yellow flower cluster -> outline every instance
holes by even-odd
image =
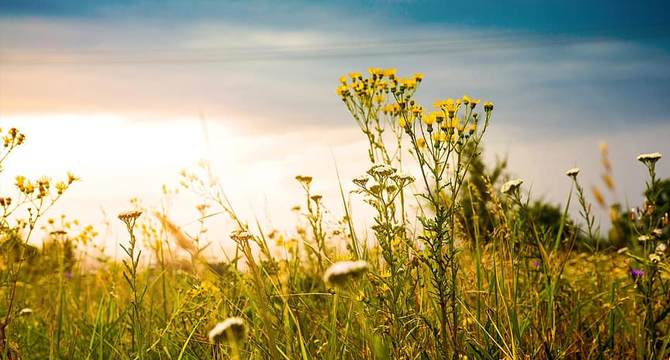
[[[4,142],[4,148],[13,148],[13,147],[21,145],[25,140],[25,136],[24,134],[19,132],[19,130],[15,128],[11,128],[8,132],[9,133],[2,138]],[[0,134],[2,130],[3,129],[0,129]]]
[[[336,94],[340,96],[345,101],[353,95],[358,99],[365,102],[373,101],[380,104],[385,102],[389,92],[397,93],[398,91],[403,92],[407,90],[414,90],[423,78],[423,74],[414,74],[412,78],[401,79],[396,77],[396,68],[385,69],[377,68],[369,68],[368,72],[371,76],[365,79],[362,74],[358,72],[350,73],[346,76],[340,77],[340,84],[336,89]]]
[[[15,177],[16,182],[15,185],[21,193],[28,197],[34,194],[36,199],[41,199],[51,195],[51,178],[46,176],[34,181],[27,180],[24,176],[19,175]],[[68,171],[68,180],[59,182],[54,185],[58,196],[62,195],[65,190],[75,181],[81,180],[80,179]]]

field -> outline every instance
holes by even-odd
[[[141,207],[140,203],[117,216],[127,229],[128,245],[121,245],[125,258],[120,264],[100,257],[92,269],[82,265],[99,234],[92,227],[78,228],[74,219],[50,219],[50,207],[80,181],[74,173],[59,182],[47,177],[32,179],[16,176],[16,189],[2,189],[0,231],[0,351],[3,359],[527,359],[670,359],[670,271],[667,248],[670,180],[656,178],[656,167],[662,154],[634,154],[649,177],[644,203],[626,212],[617,204],[611,204],[612,230],[603,235],[594,219],[592,204],[579,179],[579,169],[561,169],[573,187],[561,209],[531,199],[521,179],[507,179],[503,164],[490,169],[481,161],[482,142],[490,122],[495,121],[495,104],[466,96],[422,106],[413,99],[424,76],[397,77],[395,69],[370,68],[366,74],[352,73],[341,78],[335,91],[368,141],[369,167],[354,179],[331,179],[357,185],[352,198],[367,203],[375,213],[367,236],[355,227],[349,212],[349,194],[342,192],[342,211],[336,223],[326,222],[323,198],[310,190],[311,176],[295,177],[305,194],[294,233],[262,232],[262,227],[238,216],[213,176],[182,173],[182,188],[202,196],[201,219],[219,211],[227,214],[236,226],[230,237],[237,250],[225,261],[212,261],[201,254],[208,244],[187,235],[160,210]],[[4,129],[0,163],[25,142],[26,135],[15,129]],[[30,238],[44,231],[51,238],[40,247],[29,245]],[[172,254],[176,248],[191,254],[188,261],[176,261]],[[568,218],[572,207],[580,209],[581,219]],[[604,202],[597,188],[591,193],[597,205]],[[612,177],[605,172],[605,188],[614,186]],[[603,146],[603,166],[608,170],[607,149]],[[49,219],[43,229],[36,225],[39,219]]]

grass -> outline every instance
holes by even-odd
[[[303,222],[297,224],[295,234],[267,233],[239,218],[206,163],[201,177],[184,172],[182,186],[200,195],[207,205],[200,208],[202,230],[196,238],[187,237],[164,213],[139,206],[118,216],[128,230],[129,245],[122,248],[127,258],[120,263],[102,259],[94,270],[83,270],[82,261],[97,234],[89,227],[76,236],[71,221],[49,221],[50,240],[39,249],[27,245],[38,221],[78,178],[71,174],[56,185],[48,178],[31,181],[17,176],[17,197],[2,197],[2,242],[0,262],[0,353],[3,359],[536,359],[667,359],[670,355],[670,274],[667,261],[668,215],[659,211],[665,193],[654,170],[661,154],[644,154],[638,158],[651,175],[644,208],[620,216],[627,218],[625,249],[616,252],[600,234],[575,168],[565,178],[574,185],[555,225],[537,214],[520,180],[493,184],[485,174],[472,174],[481,152],[481,143],[492,117],[494,104],[466,97],[435,101],[433,112],[428,112],[413,99],[423,75],[397,79],[394,69],[369,69],[369,78],[355,72],[341,79],[336,91],[369,142],[370,167],[354,180],[356,198],[369,204],[376,213],[368,236],[354,228],[347,195],[342,184],[342,221],[329,223],[322,197],[311,192],[309,175],[295,177],[304,191]],[[204,220],[220,212],[234,220],[231,239],[237,246],[231,257],[216,263],[202,257]],[[26,138],[17,129],[9,129],[0,157],[2,161]],[[568,209],[578,202],[586,229],[568,218]],[[191,257],[179,263],[173,256],[178,247]],[[29,208],[28,217],[15,225],[9,220]]]

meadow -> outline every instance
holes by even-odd
[[[311,191],[312,176],[295,176],[305,193],[293,233],[263,232],[263,226],[238,217],[225,192],[204,163],[202,176],[183,171],[181,187],[202,197],[202,232],[190,237],[160,209],[143,208],[139,201],[117,218],[128,230],[122,263],[100,258],[93,270],[82,266],[99,235],[95,228],[78,226],[77,220],[51,218],[50,208],[81,179],[69,172],[62,181],[16,177],[15,189],[2,189],[0,228],[0,353],[4,359],[550,359],[670,359],[670,270],[667,250],[670,179],[658,179],[656,169],[662,154],[631,154],[649,176],[644,200],[625,211],[620,204],[604,204],[598,188],[587,194],[579,180],[579,169],[557,169],[573,185],[562,209],[534,200],[521,179],[510,179],[502,163],[492,167],[482,163],[483,138],[495,114],[495,103],[467,97],[440,99],[425,107],[414,100],[424,76],[397,77],[395,69],[369,68],[366,74],[352,73],[340,78],[335,91],[368,142],[369,166],[355,179],[331,179],[356,184],[352,195],[343,190],[340,204],[324,204],[321,196]],[[216,213],[225,213],[235,226],[228,239],[237,249],[223,261],[204,257],[204,220]],[[18,146],[29,152],[26,136],[14,128],[2,131],[4,146],[0,151],[0,165]],[[349,199],[366,203],[374,214],[366,233],[354,227]],[[611,207],[612,230],[604,235],[595,220],[593,205]],[[602,147],[605,189],[613,188],[606,147]],[[39,248],[29,244],[41,232],[49,238]],[[578,207],[582,218],[570,219],[570,208]],[[176,249],[189,254],[189,259],[175,259]],[[326,216],[336,216],[336,222],[323,221]],[[326,209],[342,209],[335,215]]]

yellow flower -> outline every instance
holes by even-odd
[[[450,99],[442,100],[437,100],[434,104],[435,107],[439,107],[446,112],[447,112],[450,118],[453,118],[454,114],[457,112],[461,103],[459,98],[459,100],[455,102],[453,99],[449,98]]]
[[[386,69],[382,70],[382,75],[386,77],[388,77],[395,76],[396,72],[396,68],[388,68],[390,69]]]
[[[481,99],[477,99],[477,100],[474,99],[470,99],[470,107],[473,108],[480,102],[481,102]]]
[[[462,102],[467,105],[470,101],[470,99],[467,95],[463,95],[463,97]]]
[[[427,125],[431,126],[435,123],[436,119],[435,114],[433,113],[429,113],[428,115],[424,115],[423,118],[423,119],[426,124]]]
[[[60,182],[56,184],[55,187],[59,196],[60,195],[67,189],[67,184],[64,183],[66,182]]]
[[[426,142],[424,138],[421,138],[417,139],[417,146],[420,148],[422,148],[426,146]]]
[[[344,97],[349,94],[349,90],[346,85],[340,85],[342,86],[338,86],[336,90],[336,94]]]
[[[20,191],[24,186],[24,184],[26,179],[24,176],[18,175],[20,176],[16,176],[16,186]]]
[[[416,87],[416,80],[414,79],[403,79],[401,82],[401,87],[403,86],[408,89],[412,89]]]
[[[391,277],[391,273],[387,270],[385,270],[383,271],[379,274],[380,279],[381,278],[387,278]]]
[[[376,95],[375,97],[374,95],[373,101],[378,102],[376,103],[381,103],[385,101],[385,98],[384,97],[380,95]]]
[[[362,78],[362,76],[360,72],[352,72],[354,73],[349,73],[349,77],[353,80],[360,79]]]
[[[382,70],[378,67],[376,68],[368,68],[368,73],[369,71],[370,75],[377,76],[382,76]]]
[[[419,73],[417,73],[413,74],[413,76],[414,80],[418,82],[422,81],[423,77],[423,74]]]
[[[220,288],[219,288],[210,282],[206,280],[200,284],[200,288],[205,291],[208,292],[215,293],[220,291]]]
[[[415,104],[416,105],[412,105],[411,110],[412,113],[417,114],[423,114],[425,111],[421,105]]]
[[[350,86],[356,91],[359,92],[363,90],[364,90],[365,86],[362,82],[357,82],[359,81],[355,82]]]
[[[400,117],[398,120],[398,123],[400,127],[405,128],[407,127],[407,124],[404,117]]]
[[[434,133],[432,134],[432,138],[433,142],[437,143],[441,142],[445,142],[447,141],[447,137],[445,133],[444,132],[440,132],[438,133]]]

